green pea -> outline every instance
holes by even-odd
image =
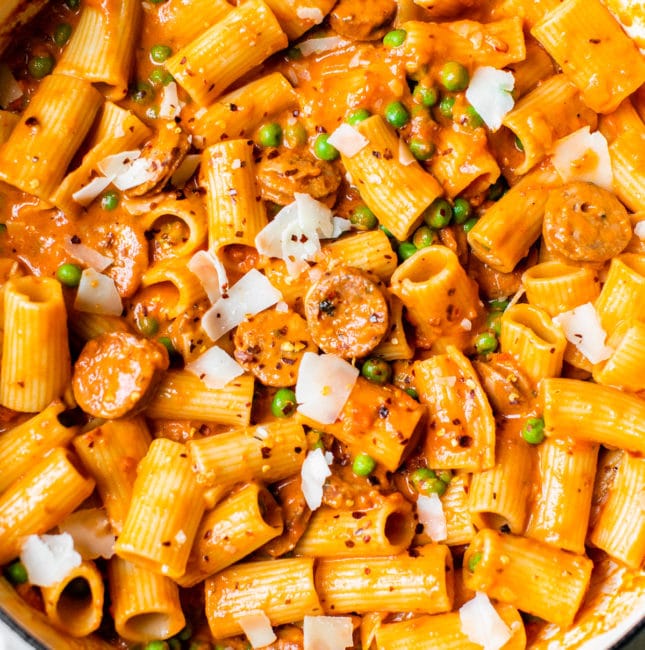
[[[79,8],[80,4],[80,0],[65,0],[65,3],[69,9],[75,10],[75,9]]]
[[[489,332],[483,332],[476,337],[475,342],[475,347],[478,353],[484,355],[493,352],[497,349],[498,343],[498,339],[493,333]]]
[[[171,339],[171,338],[163,336],[157,339],[159,343],[163,345],[167,349],[168,353],[171,358],[178,355],[178,353]]]
[[[451,96],[445,96],[440,100],[438,108],[439,112],[444,118],[448,119],[452,119],[453,113],[453,109],[455,102],[455,97]]]
[[[293,390],[286,388],[280,388],[275,394],[271,404],[271,411],[274,416],[281,418],[291,416],[296,408],[297,404],[295,392]]]
[[[419,83],[415,88],[413,94],[413,99],[418,103],[425,107],[429,108],[435,105],[438,100],[438,94],[436,89],[432,86],[427,86]]]
[[[446,490],[446,484],[438,478],[436,474],[433,470],[426,468],[420,468],[412,473],[411,478],[412,482],[419,493],[427,495],[433,493],[440,496],[444,494]]]
[[[496,182],[488,188],[486,198],[491,201],[496,201],[500,199],[506,192],[509,188],[508,182],[504,176],[500,176]]]
[[[501,311],[491,311],[487,316],[486,323],[486,327],[498,337],[501,335]]]
[[[69,39],[72,33],[72,26],[68,23],[60,23],[55,29],[53,36],[54,43],[58,46],[61,47],[65,45]]]
[[[524,152],[524,147],[521,141],[518,136],[515,136],[514,141],[515,146],[519,151]]]
[[[438,478],[447,485],[451,482],[453,476],[451,470],[441,470],[437,472],[436,473]]]
[[[394,239],[394,235],[393,234],[388,228],[383,225],[379,225],[379,229],[383,231],[389,239]]]
[[[56,274],[57,280],[62,284],[68,287],[77,287],[81,281],[82,271],[78,265],[70,263],[65,263],[58,267]]]
[[[406,39],[407,35],[406,31],[402,29],[397,29],[389,32],[383,37],[383,43],[386,47],[391,48],[398,47],[404,43]]]
[[[162,640],[154,640],[147,643],[143,646],[143,650],[169,650],[169,646],[167,642]]]
[[[524,440],[530,444],[535,445],[539,444],[545,439],[544,428],[545,424],[543,418],[537,417],[529,418],[522,429],[521,434]]]
[[[406,388],[404,392],[414,399],[418,401],[418,392],[413,388]]]
[[[164,69],[160,67],[153,69],[150,74],[149,79],[152,84],[159,86],[165,86],[172,82],[173,78],[171,74]]]
[[[319,159],[327,161],[335,161],[340,155],[337,149],[332,145],[328,143],[329,134],[325,133],[321,133],[316,139],[314,145],[314,153]]]
[[[302,52],[298,47],[294,46],[289,48],[288,48],[286,52],[286,56],[291,60],[298,60],[302,58],[303,57]]]
[[[422,225],[416,230],[413,235],[412,241],[416,248],[419,249],[427,247],[434,243],[435,236],[435,232],[431,228],[426,225]]]
[[[432,203],[425,211],[423,217],[426,224],[430,227],[436,229],[440,229],[446,227],[451,221],[453,214],[451,205],[445,199],[437,198]]]
[[[470,218],[472,211],[470,203],[466,199],[459,197],[454,200],[453,205],[453,216],[455,223],[460,224],[460,225],[466,222]]]
[[[482,552],[474,552],[469,558],[467,563],[468,569],[471,573],[474,572],[477,566],[480,562],[482,558]]]
[[[416,159],[421,161],[425,161],[431,158],[435,151],[435,145],[431,142],[417,138],[413,138],[409,143],[409,147],[411,152]]]
[[[418,250],[414,243],[407,241],[400,243],[397,249],[397,253],[400,260],[404,261],[414,255]]]
[[[355,208],[350,217],[350,222],[359,229],[366,230],[370,230],[376,227],[378,220],[372,211],[365,205],[360,205]]]
[[[439,72],[439,80],[446,90],[453,92],[457,92],[465,90],[467,88],[469,81],[469,75],[467,69],[461,64],[451,60],[443,65]]]
[[[463,223],[462,227],[465,233],[469,233],[476,224],[478,220],[477,219],[476,217],[472,217]]]
[[[7,227],[5,223],[0,222],[0,235],[8,233],[7,232]]]
[[[465,114],[465,124],[471,128],[477,128],[482,127],[484,123],[483,120],[475,108],[469,105],[466,109]]]
[[[14,585],[23,584],[28,581],[28,576],[27,571],[25,567],[20,560],[16,560],[5,568],[5,573],[9,581]]]
[[[489,309],[496,311],[505,311],[508,307],[509,303],[509,299],[496,299],[489,302]]]
[[[41,79],[48,75],[52,72],[55,62],[53,56],[49,55],[43,56],[35,56],[30,58],[27,65],[30,75],[35,79]]]
[[[353,472],[358,476],[369,476],[374,470],[376,466],[376,461],[372,457],[365,453],[361,453],[355,457],[352,466]]]
[[[144,104],[148,103],[153,99],[154,95],[154,91],[151,85],[144,81],[138,81],[131,90],[130,95],[133,101],[140,104]]]
[[[365,378],[374,383],[382,385],[390,381],[392,375],[392,371],[391,367],[387,361],[381,358],[375,357],[371,357],[365,361],[361,369],[361,373]]]
[[[353,126],[369,118],[371,114],[369,110],[365,108],[359,108],[348,115],[347,120],[348,123]]]
[[[299,121],[297,121],[292,124],[287,124],[284,129],[283,136],[285,145],[290,148],[294,148],[306,144],[307,140],[307,132],[305,126]]]
[[[172,54],[172,50],[170,46],[162,44],[156,44],[151,47],[150,54],[151,59],[155,63],[162,63],[168,59]]]
[[[409,112],[402,103],[398,101],[395,101],[388,104],[385,109],[385,118],[394,128],[402,128],[409,122],[410,116]]]
[[[103,195],[101,201],[101,207],[107,211],[111,211],[117,208],[119,203],[119,194],[114,190],[107,190]]]
[[[141,316],[137,321],[137,327],[141,333],[145,336],[150,337],[155,336],[159,329],[159,323],[157,319],[153,317],[149,316]]]
[[[422,467],[415,470],[411,473],[409,477],[413,484],[417,485],[416,484],[424,480],[432,479],[437,477],[435,472],[427,467]]]
[[[308,448],[311,450],[314,450],[319,448],[324,450],[324,443],[322,437],[322,432],[317,430],[312,429],[307,435]]]
[[[279,123],[271,122],[273,123],[268,123],[261,126],[258,132],[258,137],[260,144],[264,147],[277,147],[281,144],[283,132]]]

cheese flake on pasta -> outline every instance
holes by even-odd
[[[63,580],[72,570],[80,565],[82,560],[81,556],[74,548],[74,541],[71,535],[67,533],[56,535],[29,535],[23,544],[20,558],[27,571],[29,582],[34,585],[46,587],[53,585]]]
[[[321,449],[319,448],[308,453],[301,467],[301,489],[308,507],[313,511],[320,507],[322,502],[324,481],[327,477],[331,475],[327,460]]]
[[[72,194],[73,200],[85,207],[89,205],[98,195],[110,185],[114,177],[112,176],[97,176],[91,180],[88,184]]]
[[[347,123],[342,123],[339,127],[334,130],[328,139],[328,143],[335,147],[343,155],[350,158],[354,156],[369,144],[369,140],[357,130]]]
[[[607,140],[599,131],[591,133],[588,125],[557,141],[554,146],[551,160],[558,173],[564,182],[577,181],[584,181],[592,183],[609,191],[613,191],[613,174]]]
[[[296,11],[297,17],[302,20],[309,20],[314,21],[314,24],[318,24],[322,22],[324,18],[324,14],[319,7],[298,7]]]
[[[514,107],[514,101],[511,92],[514,87],[515,81],[512,73],[497,69],[490,66],[482,66],[475,71],[466,90],[466,98],[480,116],[490,130],[496,131],[501,127],[503,118]]]
[[[606,333],[602,327],[599,317],[592,303],[586,303],[569,311],[563,312],[554,317],[553,321],[563,329],[566,339],[571,343],[592,363],[598,363],[610,357],[614,350],[605,344]]]
[[[226,294],[219,298],[203,316],[201,324],[207,335],[214,341],[241,323],[247,316],[254,315],[272,306],[282,299],[282,295],[261,272],[256,269],[251,269],[230,288]]]
[[[200,250],[195,253],[188,262],[187,267],[199,280],[211,303],[213,303],[221,297],[225,290],[228,283],[226,269],[217,256],[210,251]]]
[[[442,502],[438,495],[433,493],[429,495],[419,495],[417,499],[417,510],[419,518],[419,522],[424,526],[425,531],[429,536],[433,542],[438,542],[445,541],[448,535],[447,524]]]
[[[336,36],[328,36],[330,37],[312,38],[302,42],[297,46],[300,51],[305,58],[311,54],[324,52],[337,49],[343,44],[343,38]]]
[[[297,410],[307,417],[324,424],[331,424],[338,418],[353,388],[359,373],[358,369],[338,356],[331,354],[318,355],[312,352],[305,352],[301,361],[296,386],[296,399],[298,403]]]
[[[243,374],[244,370],[234,359],[221,348],[217,346],[213,346],[190,363],[186,364],[185,369],[199,377],[203,381],[205,385],[212,389],[217,389],[222,388],[235,378]]]
[[[114,546],[116,538],[104,509],[100,508],[77,510],[64,519],[58,526],[59,532],[68,534],[72,536],[75,548],[85,560],[94,559],[101,557],[108,559],[114,555]]]
[[[353,628],[352,619],[348,616],[304,616],[303,635],[304,650],[344,650],[349,647],[353,647]]]
[[[511,630],[502,619],[492,605],[487,595],[482,592],[476,592],[475,597],[463,605],[459,610],[461,630],[471,642],[480,645],[486,650],[500,650],[510,639],[512,634]]]
[[[185,103],[180,101],[178,95],[178,91],[176,82],[170,82],[164,87],[159,109],[159,117],[169,119],[173,119],[179,116]]]
[[[114,260],[113,258],[102,254],[98,251],[81,243],[74,243],[71,238],[65,238],[63,245],[66,252],[78,261],[100,273],[113,264]]]
[[[242,615],[235,620],[240,626],[254,649],[266,646],[274,642],[277,638],[272,628],[270,620],[264,611],[258,609],[258,611]]]
[[[123,310],[122,301],[113,279],[91,268],[85,268],[82,273],[74,304],[74,308],[79,311],[98,314],[120,316]]]

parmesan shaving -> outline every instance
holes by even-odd
[[[551,162],[564,182],[577,181],[589,182],[613,192],[613,174],[607,140],[599,131],[591,133],[588,125],[557,141],[552,150]]]
[[[110,177],[114,177],[126,171],[135,160],[139,158],[141,154],[141,150],[129,150],[107,156],[97,164],[99,171],[105,176]]]
[[[63,520],[58,526],[59,532],[69,534],[73,537],[74,547],[80,554],[84,560],[94,559],[101,557],[108,559],[114,555],[114,546],[116,538],[106,514],[105,510],[98,508],[93,508],[75,511]]]
[[[353,646],[353,625],[351,617],[347,616],[304,616],[303,635],[304,650],[344,650]]]
[[[302,42],[297,46],[305,57],[315,53],[320,53],[336,49],[343,44],[342,38],[335,36],[329,36],[331,37],[313,38]]]
[[[119,190],[124,191],[140,185],[155,178],[155,173],[151,168],[149,159],[139,157],[130,164],[127,169],[115,176],[113,183]]]
[[[256,314],[272,306],[282,299],[282,295],[258,269],[251,269],[224,295],[218,299],[202,318],[202,326],[207,335],[214,341],[244,321],[247,316]]]
[[[213,303],[219,299],[226,290],[228,283],[226,269],[217,256],[210,251],[200,250],[195,253],[188,262],[187,266],[190,271],[197,276],[201,284],[211,303]]]
[[[433,542],[441,542],[446,540],[448,535],[447,524],[442,502],[439,496],[435,493],[428,495],[419,495],[417,499],[417,510],[419,518],[419,522],[424,526],[425,531]]]
[[[245,614],[235,619],[240,626],[247,637],[253,648],[260,648],[268,645],[274,642],[277,638],[272,628],[270,620],[264,611],[259,610],[256,612]]]
[[[475,597],[466,603],[459,609],[459,613],[462,633],[472,642],[479,645],[486,650],[500,650],[512,637],[511,630],[502,619],[492,605],[487,595],[482,592],[476,592]]]
[[[491,131],[496,131],[501,127],[503,118],[514,107],[514,101],[511,92],[514,87],[515,81],[512,73],[501,70],[488,66],[484,66],[475,70],[466,92],[466,98],[480,116]]]
[[[86,207],[102,192],[110,185],[114,177],[112,176],[98,176],[94,178],[86,185],[72,194],[72,199],[84,207]]]
[[[328,143],[335,147],[340,153],[349,158],[353,157],[369,144],[369,140],[356,129],[347,123],[343,123],[328,137]]]
[[[213,346],[190,363],[186,364],[185,369],[200,378],[208,388],[215,389],[219,389],[225,386],[231,381],[242,374],[244,370],[231,356],[218,346]]]
[[[321,448],[308,452],[308,453],[301,467],[301,489],[306,502],[310,510],[315,510],[321,506],[323,494],[323,488],[326,478],[332,474]]]
[[[638,221],[634,226],[634,230],[633,228],[634,233],[639,239],[644,240],[645,238],[645,220],[641,220],[643,221]]]
[[[359,373],[358,369],[338,356],[331,354],[318,355],[311,352],[305,352],[301,361],[296,386],[296,398],[299,405],[297,410],[305,416],[324,424],[329,424],[335,422],[342,410],[353,388]]]
[[[123,310],[122,302],[113,279],[90,268],[83,269],[74,304],[74,308],[79,311],[98,314],[120,316]]]
[[[296,14],[299,19],[307,21],[312,21],[316,24],[320,24],[324,19],[324,15],[322,11],[317,7],[297,7]]]
[[[98,251],[81,243],[75,243],[69,238],[65,238],[64,243],[64,248],[66,252],[78,261],[92,268],[98,272],[102,272],[114,262],[113,258],[103,255]]]
[[[614,350],[605,344],[606,333],[602,327],[599,317],[592,303],[586,303],[554,317],[553,321],[563,329],[566,339],[571,343],[593,364],[606,360]]]
[[[179,188],[184,187],[187,182],[195,173],[201,162],[201,154],[190,154],[185,156],[177,169],[172,175],[170,181],[173,186]]]
[[[179,101],[177,84],[174,81],[169,83],[164,87],[162,97],[160,104],[158,116],[164,118],[172,120],[179,116],[183,107],[184,107],[186,103]]]
[[[74,542],[72,536],[66,532],[58,535],[31,535],[26,538],[23,544],[20,558],[27,571],[29,582],[34,585],[45,587],[51,586],[65,579],[73,569],[79,566],[82,561],[81,555],[74,549]]]
[[[405,166],[408,166],[412,164],[416,161],[407,144],[401,139],[399,139],[399,143],[398,158],[400,163]]]

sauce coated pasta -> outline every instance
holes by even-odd
[[[4,0],[0,13],[0,476],[0,608],[50,648],[343,650],[553,648],[608,647],[613,627],[638,618],[645,600],[645,380],[645,18],[641,4],[622,0],[240,0]]]

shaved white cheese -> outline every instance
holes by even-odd
[[[463,330],[470,331],[472,330],[472,321],[468,319],[465,318],[459,323]]]
[[[177,84],[174,81],[169,83],[164,87],[159,109],[158,116],[162,118],[173,119],[179,116],[183,107],[184,107],[186,103],[179,101]]]
[[[591,133],[588,125],[557,141],[553,147],[551,160],[558,173],[564,182],[577,181],[583,181],[593,183],[610,191],[613,191],[613,175],[607,141],[600,131]]]
[[[201,161],[201,154],[190,154],[185,156],[177,169],[172,175],[170,181],[173,186],[179,188],[184,187],[187,182],[195,173]]]
[[[217,340],[224,334],[240,324],[247,316],[256,314],[272,306],[282,299],[282,294],[270,282],[265,276],[256,269],[252,269],[231,287],[226,295],[218,299],[215,303],[204,315],[201,323],[204,330],[212,340]]]
[[[586,303],[569,311],[561,313],[553,318],[554,322],[562,327],[567,340],[574,345],[590,362],[594,364],[609,358],[614,350],[605,344],[606,333],[602,327],[599,317],[592,303]]]
[[[645,239],[645,220],[641,220],[643,221],[638,221],[634,226],[633,230],[635,235],[641,240]]]
[[[300,413],[321,423],[328,424],[335,422],[343,408],[353,388],[359,373],[358,369],[338,356],[331,354],[318,355],[312,352],[305,352],[301,361],[296,386],[296,398],[299,405],[297,409]]]
[[[274,642],[277,638],[274,632],[269,618],[261,609],[256,612],[248,613],[235,619],[240,626],[254,649],[266,646]]]
[[[334,36],[328,37],[314,38],[304,41],[297,46],[305,57],[315,53],[320,53],[336,49],[343,43],[342,37]]]
[[[324,483],[326,478],[331,475],[331,471],[323,453],[321,448],[309,451],[301,467],[301,487],[303,495],[308,506],[313,511],[320,507],[322,500]]]
[[[346,648],[353,647],[353,626],[351,617],[347,616],[304,616],[303,634],[304,650],[345,650]]]
[[[511,92],[514,87],[515,81],[512,73],[501,70],[488,66],[484,66],[477,69],[473,75],[466,91],[466,98],[480,116],[490,130],[496,131],[501,127],[503,118],[514,107],[514,101]]]
[[[113,183],[119,190],[124,191],[142,184],[151,180],[155,177],[155,173],[151,168],[149,159],[140,157],[133,161],[126,170],[115,176]]]
[[[72,199],[84,207],[88,206],[100,193],[107,188],[114,178],[113,176],[97,176],[86,185],[72,194]]]
[[[438,542],[445,541],[448,535],[447,524],[442,502],[439,496],[435,493],[428,495],[419,495],[417,499],[417,510],[419,518],[419,522],[424,526],[425,531],[429,536],[433,542]]]
[[[121,298],[117,290],[113,279],[90,268],[87,268],[83,270],[74,304],[74,308],[79,311],[91,313],[117,316],[121,315],[123,308]]]
[[[320,239],[337,237],[352,225],[347,221],[333,216],[332,212],[327,206],[304,193],[294,193],[294,202],[281,209],[273,220],[258,233],[255,240],[255,246],[260,254],[285,260],[288,273],[294,277],[310,268],[306,261],[313,261],[320,250]]]
[[[235,378],[243,374],[244,370],[233,358],[222,349],[217,346],[213,346],[190,363],[186,364],[185,369],[199,377],[208,388],[215,389],[222,388]]]
[[[296,11],[297,17],[302,20],[310,20],[314,22],[314,24],[319,24],[324,20],[324,15],[320,8],[316,7],[298,7]]]
[[[356,129],[347,123],[343,123],[328,137],[328,143],[335,147],[340,153],[350,158],[354,156],[369,144],[369,140]]]
[[[13,75],[8,65],[6,64],[0,64],[0,108],[7,108],[10,104],[23,96],[23,90]]]
[[[404,140],[399,139],[399,145],[398,158],[400,163],[405,166],[408,166],[414,163],[416,160]]]
[[[141,154],[141,150],[128,150],[107,156],[96,165],[104,176],[115,177],[128,169],[133,161],[139,158]]]
[[[114,555],[114,546],[116,538],[104,509],[100,508],[92,508],[76,511],[63,520],[58,526],[59,532],[68,534],[72,536],[75,548],[80,554],[84,560],[94,559],[101,557],[108,559]]]
[[[463,605],[459,610],[461,630],[470,641],[481,646],[486,650],[499,650],[509,641],[512,636],[511,630],[495,610],[486,594],[482,592],[476,592],[475,597]]]
[[[26,538],[22,547],[20,558],[27,571],[29,582],[34,585],[47,587],[55,584],[65,579],[70,572],[81,564],[82,560],[81,556],[74,548],[74,542],[72,536],[67,533],[56,535],[31,535]]]
[[[75,243],[69,238],[65,238],[64,243],[64,248],[66,252],[80,262],[90,267],[99,272],[101,272],[110,266],[115,261],[111,257],[103,255],[98,251],[81,243]]]
[[[198,277],[211,303],[213,303],[221,297],[228,285],[226,270],[224,266],[217,256],[210,251],[200,250],[195,253],[188,262],[187,266],[190,271]]]

